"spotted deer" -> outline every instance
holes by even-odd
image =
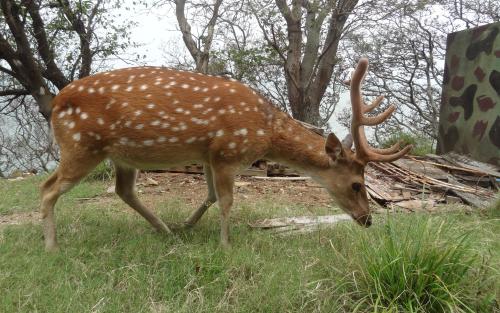
[[[382,97],[377,98],[371,105],[364,105],[361,93],[361,84],[368,67],[368,61],[361,58],[354,72],[350,83],[352,110],[351,139],[342,142],[332,133],[326,139],[277,109],[267,100],[251,88],[233,79],[158,67],[127,68],[101,73],[72,82],[53,99],[51,124],[55,138],[60,147],[60,164],[56,170],[41,186],[41,209],[46,250],[57,250],[56,229],[54,219],[54,206],[58,198],[70,189],[100,163],[107,158],[113,162],[116,170],[116,192],[122,200],[141,215],[158,231],[170,233],[170,228],[151,211],[140,202],[134,190],[138,169],[158,169],[193,163],[202,163],[208,188],[206,200],[184,222],[184,226],[193,226],[216,200],[220,207],[221,241],[222,246],[229,246],[229,213],[233,203],[233,188],[235,175],[258,159],[264,158],[283,163],[306,173],[327,189],[339,206],[361,225],[371,226],[371,218],[364,180],[364,167],[369,162],[386,162],[398,159],[411,150],[411,145],[399,150],[399,143],[388,149],[376,149],[369,146],[364,131],[364,125],[375,125],[384,121],[396,109],[392,106],[378,116],[364,115],[380,104]],[[356,151],[350,150],[353,141]]]

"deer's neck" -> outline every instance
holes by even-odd
[[[306,128],[299,123],[284,114],[279,114],[274,118],[272,145],[269,157],[278,162],[286,164],[302,172],[314,175],[315,172],[329,167],[329,162],[328,157],[325,152],[325,139],[320,135]]]

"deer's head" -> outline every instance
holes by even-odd
[[[383,96],[379,97],[369,105],[364,104],[361,93],[361,84],[368,68],[368,59],[360,59],[350,81],[350,93],[352,109],[351,135],[347,136],[342,142],[333,134],[328,135],[325,145],[325,151],[329,158],[329,168],[318,174],[320,180],[342,209],[353,217],[359,224],[367,227],[371,225],[371,217],[367,192],[364,182],[364,170],[367,162],[390,162],[400,158],[411,150],[413,146],[409,145],[400,150],[400,141],[388,149],[377,149],[369,146],[364,131],[364,125],[374,126],[381,123],[388,118],[395,109],[393,105],[377,116],[367,116],[363,113],[370,112],[382,102]],[[355,151],[351,148],[354,143]]]

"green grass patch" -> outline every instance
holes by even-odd
[[[485,297],[482,293],[494,286],[490,274],[498,277],[495,272],[490,272],[488,265],[491,254],[477,249],[473,246],[479,241],[474,240],[472,232],[462,229],[458,221],[449,222],[441,218],[422,216],[412,219],[412,224],[402,227],[401,222],[392,217],[388,218],[386,224],[377,232],[368,236],[366,232],[360,234],[360,239],[354,246],[361,252],[359,256],[360,261],[354,265],[354,274],[351,283],[355,284],[355,298],[359,297],[356,307],[368,311],[409,312],[487,312],[494,304],[494,294]]]
[[[147,222],[113,196],[101,197],[100,201],[78,200],[102,194],[105,187],[102,182],[85,182],[66,194],[56,208],[60,253],[52,254],[44,252],[41,225],[33,224],[0,227],[0,312],[320,312],[494,312],[499,309],[499,247],[500,221],[495,209],[480,214],[452,213],[428,215],[421,214],[376,215],[372,228],[364,229],[351,222],[342,223],[331,229],[321,227],[312,233],[282,237],[263,231],[252,230],[246,225],[256,219],[307,214],[308,208],[261,199],[238,202],[232,212],[232,249],[225,251],[219,248],[219,209],[212,207],[195,228],[167,236],[155,233]],[[156,202],[155,209],[164,221],[181,222],[193,208],[187,207],[180,198],[172,197]],[[8,191],[6,201],[12,204],[11,193],[18,188],[31,192],[41,180],[37,177],[29,190],[27,182],[9,182],[16,187],[0,185]],[[15,211],[38,206],[37,196],[29,196]],[[319,208],[318,214],[332,213],[330,208]]]

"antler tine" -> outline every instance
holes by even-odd
[[[361,92],[361,86],[363,79],[367,72],[368,66],[368,60],[365,58],[360,59],[351,79],[351,88],[350,92],[352,109],[352,114],[351,133],[353,137],[356,150],[356,157],[365,162],[373,161],[378,162],[389,162],[397,159],[408,153],[412,148],[411,144],[400,150],[400,141],[389,148],[381,149],[371,148],[368,143],[364,130],[364,125],[374,126],[381,123],[385,120],[395,111],[395,107],[391,104],[385,111],[374,117],[364,116],[364,113],[369,112],[378,106],[385,97],[379,96],[369,105],[364,105]]]
[[[374,109],[379,106],[382,101],[383,101],[385,97],[382,95],[380,95],[369,105],[364,106],[363,108],[363,112],[366,113],[370,112]]]
[[[365,151],[366,139],[364,138],[363,125],[362,123],[363,115],[362,109],[363,101],[361,94],[361,83],[367,70],[368,66],[368,60],[365,58],[360,59],[356,68],[352,75],[350,82],[350,93],[352,109],[352,113],[351,132],[355,146],[357,156],[363,160],[366,156]]]

